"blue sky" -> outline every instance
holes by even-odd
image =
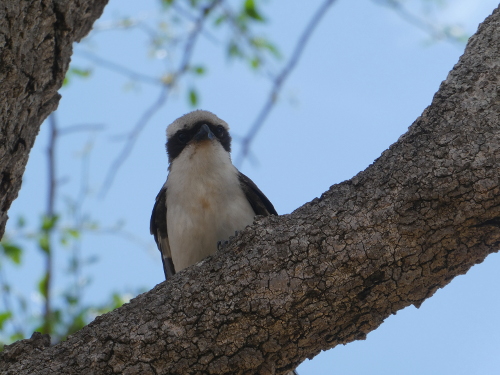
[[[463,52],[463,47],[443,41],[431,43],[429,36],[375,1],[338,1],[329,11],[316,31],[296,69],[286,83],[275,107],[252,146],[255,162],[245,161],[241,170],[253,179],[273,203],[280,214],[289,213],[321,194],[334,184],[350,178],[368,166],[403,133],[431,102],[433,95]],[[132,85],[128,78],[100,67],[83,56],[85,50],[153,77],[164,72],[165,60],[148,56],[147,38],[139,29],[98,31],[74,48],[73,66],[93,69],[90,79],[73,79],[68,87],[61,90],[62,98],[57,115],[61,127],[77,124],[104,124],[103,132],[72,134],[62,138],[58,153],[58,172],[62,176],[61,195],[75,197],[80,185],[81,154],[91,144],[88,181],[90,191],[82,209],[105,229],[123,221],[123,230],[133,235],[135,242],[116,235],[88,234],[82,238],[82,250],[87,257],[98,256],[99,260],[86,268],[85,274],[92,280],[83,297],[90,303],[103,302],[111,292],[147,290],[164,280],[160,257],[149,231],[149,219],[155,196],[165,180],[168,166],[164,147],[166,126],[179,116],[191,110],[186,101],[185,89],[195,82],[200,92],[199,108],[210,110],[229,123],[234,139],[247,133],[270,90],[270,81],[239,63],[227,61],[223,48],[225,39],[222,35],[218,44],[203,39],[194,52],[193,62],[207,64],[207,75],[199,80],[183,81],[165,107],[156,114],[142,133],[105,197],[99,197],[98,193],[111,165],[123,146],[118,137],[127,133],[158,95],[159,88],[143,84]],[[500,367],[500,304],[498,300],[500,256],[493,254],[467,274],[456,279],[417,309],[409,307],[392,316],[365,340],[334,348],[301,365],[299,374],[497,374]],[[279,46],[285,59],[273,64],[276,71],[290,54],[299,34],[321,1],[268,1],[262,11],[270,22],[260,30]],[[33,227],[45,208],[47,127],[44,123],[30,158],[19,197],[12,205],[7,231],[12,233],[15,219],[22,214]],[[431,16],[438,22],[461,25],[471,35],[479,24],[499,4],[494,1],[453,0]],[[156,1],[111,0],[96,26],[102,28],[121,17],[142,18],[153,25],[161,19]],[[33,287],[40,276],[41,257],[36,249],[30,249],[25,255],[25,267],[8,269],[8,275],[18,290],[40,301]],[[64,274],[67,259],[64,254],[57,262],[56,294],[69,280]],[[418,12],[423,1],[407,1],[409,8]],[[238,155],[239,145],[235,141],[232,155]],[[61,199],[58,210],[66,209]]]

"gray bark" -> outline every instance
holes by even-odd
[[[117,310],[100,317],[64,342],[49,348],[47,339],[40,335],[8,346],[0,359],[0,373],[5,374],[250,374],[282,374],[323,350],[364,337],[392,313],[412,304],[417,306],[456,276],[462,274],[500,247],[500,102],[499,98],[500,56],[500,13],[498,9],[480,27],[476,35],[471,38],[464,54],[436,93],[432,103],[402,137],[365,170],[350,180],[333,186],[321,196],[288,215],[259,219],[215,255],[183,271]]]
[[[72,51],[72,42],[81,40],[89,31],[93,23],[101,14],[108,0],[40,0],[36,1],[2,0],[0,10],[0,239],[4,233],[8,210],[12,202],[16,198],[22,182],[22,178],[30,151],[44,119],[57,107],[60,96],[57,91],[61,86],[69,64]]]

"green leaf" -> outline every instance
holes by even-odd
[[[192,87],[189,91],[189,102],[192,107],[195,107],[198,103],[198,95],[195,89],[193,88]]]
[[[255,20],[262,22],[266,21],[265,20],[259,12],[256,7],[254,0],[246,0],[244,6],[244,11],[247,16]]]
[[[67,304],[73,306],[77,304],[78,304],[79,300],[78,297],[75,296],[70,294],[65,294],[64,297],[66,301]]]
[[[214,24],[215,26],[219,26],[227,20],[228,18],[227,14],[223,14],[221,15],[215,19]]]
[[[195,66],[191,68],[191,71],[198,75],[204,75],[206,72],[206,70],[204,66],[198,65],[200,66]]]
[[[68,232],[70,236],[76,239],[80,238],[80,231],[76,229],[68,229]]]
[[[66,246],[68,245],[68,237],[64,235],[60,238],[60,241],[61,245]]]
[[[9,340],[12,342],[20,340],[25,338],[22,332],[17,332],[15,333],[9,337]]]
[[[48,280],[48,273],[45,273],[41,280],[39,281],[38,286],[38,290],[42,296],[46,299],[47,298]]]
[[[86,78],[90,76],[91,74],[91,70],[89,69],[71,68],[70,69],[70,73],[77,76],[84,78]]]
[[[72,77],[77,76],[81,78],[87,78],[91,76],[92,70],[90,69],[83,69],[75,67],[70,67],[66,73],[65,77],[63,81],[63,87],[68,85],[70,82]]]
[[[17,222],[17,226],[18,228],[22,228],[26,225],[26,221],[24,217],[23,216],[19,216]]]
[[[131,27],[134,23],[135,22],[131,19],[129,18],[125,18],[119,21],[121,27],[122,26],[123,28],[127,28]],[[89,76],[91,72],[87,69],[88,70],[79,70],[79,73],[76,73],[76,75],[79,75],[83,77],[87,77]]]
[[[115,309],[120,307],[124,304],[128,302],[129,302],[130,299],[127,296],[123,295],[124,296],[117,294],[119,293],[114,293],[113,296],[113,300],[112,309]]]
[[[254,57],[250,62],[251,67],[255,70],[259,68],[261,65],[261,59],[257,57]]]
[[[251,44],[255,47],[260,50],[267,50],[277,58],[279,58],[282,56],[276,46],[269,41],[263,38],[252,38],[251,40]]]
[[[86,224],[86,228],[84,229],[91,231],[97,231],[99,229],[99,225],[98,222],[94,221],[90,222],[91,221],[84,223]]]
[[[166,7],[170,6],[172,5],[174,1],[172,0],[162,0],[162,4]]]
[[[12,317],[12,312],[8,311],[5,311],[0,313],[0,330],[3,329],[4,324]]]
[[[72,318],[74,320],[72,320],[67,328],[67,331],[65,335],[66,336],[70,335],[76,332],[85,326],[87,323],[85,318],[87,314],[88,308],[83,308],[77,315]]]
[[[230,41],[228,45],[228,53],[229,57],[242,57],[243,55],[243,53],[237,44],[233,41]]]
[[[41,235],[39,239],[38,244],[40,248],[44,253],[49,254],[50,252],[50,244],[49,237],[47,233],[45,233]]]
[[[49,231],[54,227],[58,220],[58,215],[55,215],[51,216],[43,216],[42,219],[42,223],[41,230],[44,231]]]
[[[1,243],[5,255],[16,264],[19,265],[21,262],[22,249],[19,247],[13,244],[9,243]]]
[[[60,324],[62,321],[62,313],[60,309],[55,309],[57,310],[52,311],[50,318],[51,320],[52,326],[56,324]]]

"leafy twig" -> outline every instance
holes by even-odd
[[[58,137],[58,130],[55,112],[49,116],[49,142],[47,150],[48,174],[48,189],[47,204],[45,218],[50,222],[55,221],[55,201],[57,190],[56,163],[56,149]],[[51,227],[45,228],[45,222],[42,229],[46,231],[44,235],[46,239],[45,247],[41,246],[45,254],[45,274],[41,282],[41,287],[44,297],[44,317],[42,329],[43,333],[52,333],[52,308],[51,303],[52,296],[51,292],[53,268],[53,258],[51,242],[52,238],[51,233]]]

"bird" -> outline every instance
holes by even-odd
[[[164,273],[167,280],[180,271],[198,262],[217,251],[218,245],[253,222],[256,215],[278,215],[273,205],[252,180],[239,171],[231,162],[231,138],[228,124],[211,112],[203,110],[196,110],[180,117],[168,126],[166,132],[167,137],[166,148],[169,163],[167,179],[156,197],[150,221],[150,231],[154,238],[161,255]]]

